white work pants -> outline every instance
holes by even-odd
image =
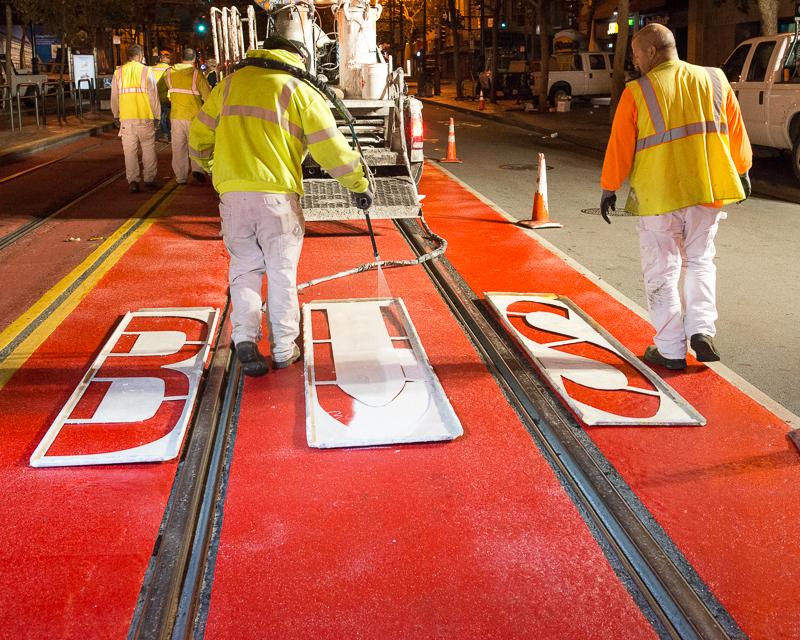
[[[641,217],[638,224],[643,275],[651,321],[656,330],[655,345],[665,358],[674,359],[686,358],[687,338],[697,333],[715,336],[716,304],[716,269],[713,261],[715,254],[714,240],[719,221],[727,215],[718,209],[698,205],[659,215]],[[683,270],[683,298],[678,284]]]
[[[230,192],[222,195],[220,206],[223,237],[230,256],[229,282],[232,305],[232,339],[235,344],[245,341],[259,341],[261,337],[261,316],[263,275],[267,276],[267,309],[270,343],[273,360],[286,360],[292,355],[294,341],[299,335],[299,306],[297,296],[296,275],[304,234],[304,222],[297,195],[256,192]]]
[[[155,128],[151,120],[122,120],[120,125],[119,136],[121,138],[125,160],[126,178],[129,183],[138,182],[142,176],[140,169],[138,153],[140,146],[142,154],[143,176],[145,182],[154,182],[157,174],[157,158],[155,148]]]
[[[187,182],[190,171],[202,171],[200,165],[193,160],[190,161],[188,145],[190,121],[186,120],[171,119],[171,126],[172,167],[177,183],[182,184]]]

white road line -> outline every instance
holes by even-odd
[[[800,417],[796,415],[726,366],[718,362],[716,363],[704,363],[717,374],[757,403],[765,408],[793,428],[800,428]],[[591,281],[608,294],[645,320],[649,322],[648,311],[609,284],[601,278],[534,231],[518,227],[518,229],[562,259],[571,267]],[[515,225],[519,221],[516,218],[442,166],[435,164],[434,166],[482,202],[493,209]]]

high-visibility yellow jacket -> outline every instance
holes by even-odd
[[[197,114],[210,93],[211,89],[206,79],[192,63],[178,63],[165,72],[164,77],[169,93],[169,98],[171,105],[170,120],[184,120],[191,121]]]
[[[254,67],[244,67],[223,79],[214,88],[190,127],[189,154],[208,171],[212,172],[214,188],[221,194],[232,191],[255,191],[303,194],[302,175],[302,162],[307,150],[321,167],[350,191],[362,192],[368,189],[358,153],[351,148],[337,126],[327,102],[316,89],[286,73]],[[283,50],[251,50],[246,56],[272,59],[303,68],[299,56]]]
[[[161,110],[155,80],[150,68],[137,61],[130,61],[115,70],[112,81],[111,102],[111,107],[114,117],[123,120],[151,121],[160,117]]]
[[[168,89],[164,77],[165,73],[170,67],[169,63],[159,62],[151,67],[152,69],[157,86],[159,99],[163,103],[167,102],[168,98]]]
[[[676,59],[660,64],[638,80],[628,83],[617,108],[604,163],[601,183],[603,190],[616,191],[629,174],[631,190],[625,209],[639,215],[656,215],[700,204],[716,207],[744,199],[740,176],[752,166],[752,152],[736,98],[721,70],[696,66]]]

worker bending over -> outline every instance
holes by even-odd
[[[155,134],[159,125],[160,105],[155,79],[150,68],[143,64],[143,49],[139,44],[132,44],[127,51],[128,62],[115,70],[112,81],[111,100],[111,108],[115,122],[119,128],[125,159],[126,177],[131,192],[139,193],[139,181],[142,176],[139,164],[138,152],[140,146],[142,153],[143,176],[146,187],[156,190],[157,159],[155,149]]]
[[[214,187],[220,194],[223,239],[230,255],[229,285],[232,304],[232,338],[245,375],[263,375],[269,368],[257,345],[261,337],[262,279],[266,272],[268,287],[267,311],[273,367],[285,368],[301,356],[295,341],[299,334],[299,307],[297,298],[296,273],[304,235],[304,222],[299,200],[303,193],[302,162],[307,149],[320,166],[350,191],[359,194],[358,206],[369,208],[372,198],[358,152],[352,150],[339,130],[326,100],[317,90],[286,72],[247,65],[224,78],[213,90],[190,128],[190,156],[212,173]],[[281,62],[304,70],[302,44],[277,36],[266,39],[263,50],[251,50],[246,60],[263,59]]]
[[[651,23],[635,34],[632,43],[634,63],[644,76],[628,84],[618,103],[603,166],[601,213],[609,224],[608,212],[616,207],[616,191],[630,174],[631,191],[625,209],[641,217],[638,224],[642,268],[651,321],[656,329],[655,344],[645,349],[644,361],[676,370],[686,369],[687,337],[700,362],[717,361],[720,357],[713,340],[716,333],[716,279],[714,239],[720,219],[726,216],[720,207],[750,196],[749,170],[752,164],[752,151],[736,98],[721,69],[691,65],[678,59],[673,35],[665,26]],[[684,264],[686,268],[682,309],[679,281]]]
[[[175,65],[166,71],[164,78],[168,89],[169,100],[171,104],[170,119],[172,158],[172,167],[178,184],[186,184],[191,167],[192,174],[198,182],[203,183],[206,179],[201,167],[197,162],[189,159],[189,130],[191,122],[197,115],[211,90],[206,79],[194,65],[196,54],[192,48],[186,48],[183,52],[181,63]]]

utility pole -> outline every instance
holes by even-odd
[[[9,87],[9,99],[10,97],[10,88],[12,83],[13,73],[13,65],[11,57],[11,44],[13,33],[13,23],[11,3],[8,0],[5,5],[6,30],[5,47],[5,69],[6,81]]]
[[[484,36],[485,14],[485,6],[486,0],[480,0],[480,17],[479,15],[480,26],[479,30],[480,36],[480,47],[481,67],[481,71],[483,71],[485,67],[485,41]]]
[[[422,38],[421,61],[418,82],[418,93],[424,97],[427,97],[427,26],[427,0],[423,0],[422,9]]]

